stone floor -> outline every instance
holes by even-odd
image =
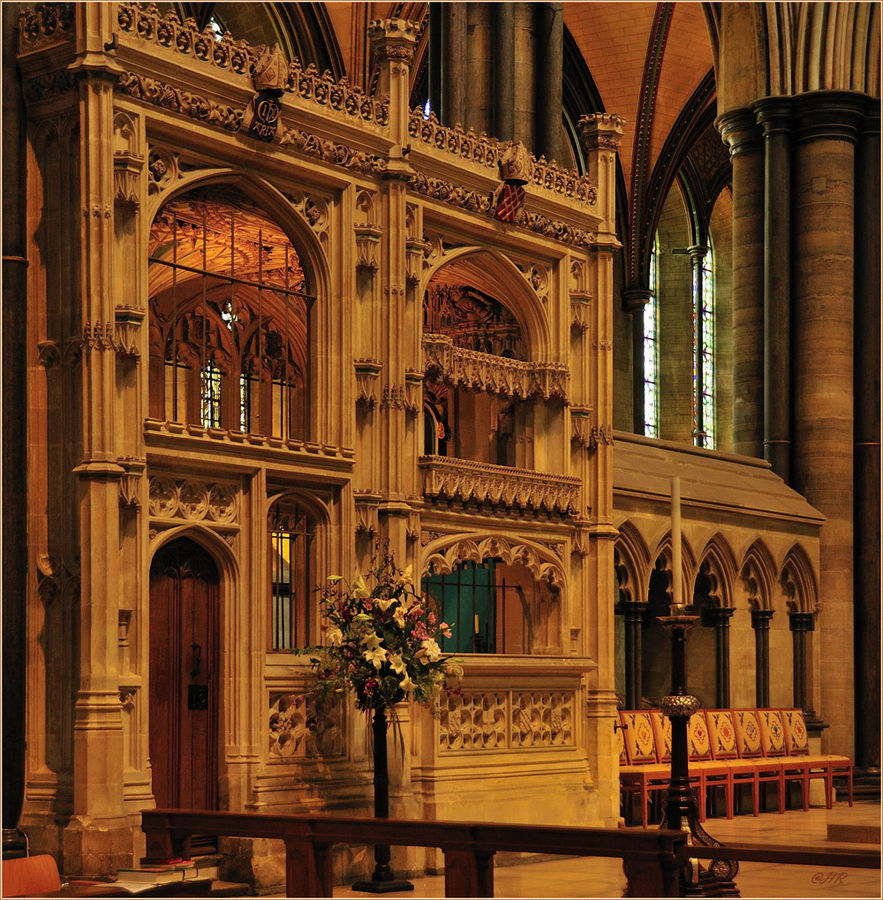
[[[804,849],[831,847],[880,848],[879,844],[830,842],[827,838],[828,824],[881,826],[881,806],[877,803],[857,803],[852,809],[844,802],[838,802],[833,809],[817,808],[788,811],[781,815],[770,811],[759,816],[741,815],[729,821],[723,818],[709,819],[705,824],[706,830],[719,841],[763,844]],[[495,895],[500,898],[622,898],[625,883],[620,862],[616,860],[568,858],[495,868]],[[789,865],[785,866],[742,862],[736,883],[743,898],[882,898],[881,870],[828,868]],[[403,898],[432,898],[445,896],[443,876],[414,878],[415,891],[388,895]],[[354,892],[347,885],[334,888],[334,898],[368,897],[373,895]]]

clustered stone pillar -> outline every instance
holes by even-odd
[[[800,612],[789,612],[790,627],[793,638],[793,678],[794,694],[793,698],[794,706],[803,709],[806,714],[813,711],[808,708],[807,681],[807,633],[814,631],[814,619],[812,613]]]
[[[787,482],[790,478],[791,353],[790,349],[791,257],[791,161],[790,148],[791,106],[789,98],[766,98],[753,104],[764,134],[764,320],[764,391],[763,395],[764,423],[764,456],[770,463],[774,472]]]
[[[643,646],[642,641],[643,619],[648,604],[644,602],[627,601],[620,604],[624,616],[625,628],[625,701],[627,709],[637,709],[641,707],[641,699],[643,692],[642,676],[643,658]]]
[[[822,685],[825,709],[854,709],[853,632],[853,563],[853,300],[854,280],[855,146],[864,110],[861,95],[837,91],[821,91],[797,96],[795,103],[795,141],[793,165],[793,205],[792,334],[795,370],[793,413],[793,486],[827,517],[821,530],[820,559],[824,631],[837,637],[825,647],[829,663]],[[851,756],[854,734],[848,718],[836,717],[827,736],[833,745]]]
[[[755,632],[755,667],[756,705],[760,708],[767,708],[769,704],[769,639],[770,621],[774,613],[773,609],[751,609],[751,616],[752,627]]]
[[[763,451],[763,294],[764,248],[763,241],[764,177],[764,161],[759,128],[752,113],[745,109],[737,109],[718,117],[716,124],[730,148],[732,167],[733,209],[733,343],[738,349],[734,361],[733,443],[735,452],[761,458]]]
[[[703,619],[709,623],[715,629],[716,649],[716,701],[718,708],[728,708],[730,704],[729,673],[730,667],[729,662],[730,658],[729,647],[730,620],[734,612],[734,608],[718,607],[710,607],[703,610]]]
[[[880,103],[870,100],[857,148],[856,179],[855,341],[854,496],[855,530],[854,534],[855,674],[863,689],[856,691],[856,737],[855,758],[857,779],[867,776],[874,777],[879,791],[881,738],[880,665],[881,604],[880,532],[881,512],[880,426],[881,391],[880,214]]]

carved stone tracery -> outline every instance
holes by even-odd
[[[269,749],[270,758],[283,761],[323,756],[337,756],[343,754],[342,707],[340,703],[324,705],[319,715],[315,701],[302,694],[285,692],[271,694],[268,725]]]
[[[178,479],[161,476],[152,476],[149,480],[149,513],[153,518],[178,519],[233,524],[239,520],[239,488],[233,483],[206,482],[194,479]]]
[[[479,691],[444,695],[439,716],[439,751],[444,752],[530,749],[574,746],[575,742],[574,724],[575,698],[573,691]]]

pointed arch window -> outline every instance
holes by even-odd
[[[296,251],[285,234],[240,192],[228,185],[199,188],[168,202],[151,225],[149,282],[150,300],[150,410],[153,418],[299,441],[306,438],[310,296],[305,292],[305,277]]]
[[[273,505],[268,521],[269,543],[270,605],[271,648],[275,650],[289,650],[308,644],[310,640],[311,617],[309,604],[312,567],[313,521],[307,510],[295,501],[284,499]]]
[[[650,297],[644,306],[643,317],[643,362],[644,384],[644,435],[650,437],[659,437],[659,319],[657,298],[658,290],[658,274],[657,269],[659,254],[659,241],[657,232],[650,257],[649,274],[649,283]]]
[[[713,250],[711,246],[705,247],[692,247],[693,263],[693,433],[695,446],[714,449],[716,445],[715,410],[715,319]]]

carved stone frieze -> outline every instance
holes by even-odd
[[[440,178],[429,176],[421,172],[417,172],[411,181],[411,187],[417,192],[434,199],[440,200],[463,209],[484,214],[491,214],[494,210],[492,193],[481,193],[447,182]]]
[[[508,750],[562,747],[572,747],[575,743],[574,719],[575,699],[573,691],[476,691],[443,695],[439,717],[439,752],[475,752],[491,750]]]
[[[387,161],[383,158],[359,151],[348,145],[333,142],[297,128],[287,128],[280,124],[279,130],[280,136],[278,142],[280,146],[287,147],[309,156],[321,159],[326,162],[366,174],[379,175],[386,171]]]
[[[83,347],[94,350],[103,351],[114,349],[115,345],[115,327],[113,323],[107,322],[100,322],[92,323],[87,321],[84,325],[83,330]]]
[[[357,403],[361,404],[370,409],[374,408],[378,400],[376,391],[378,379],[383,366],[379,361],[371,359],[357,359],[354,363],[357,391]]]
[[[554,559],[515,536],[495,535],[466,535],[444,543],[441,548],[427,554],[423,560],[423,574],[428,575],[431,569],[434,574],[449,574],[460,564],[466,561],[480,563],[491,558],[501,559],[506,565],[522,565],[530,571],[537,581],[545,581],[562,589],[567,581],[559,554],[555,554],[558,558]],[[430,542],[441,537],[436,532],[430,532]]]
[[[303,694],[285,692],[271,694],[268,723],[269,754],[271,758],[282,760],[304,759],[319,756],[334,756],[343,754],[342,703],[326,703],[319,712],[314,700]]]
[[[239,490],[237,485],[230,483],[205,482],[193,479],[178,479],[161,476],[152,476],[149,480],[149,512],[152,517],[167,519],[180,519],[194,521],[205,521],[227,524],[236,524],[239,518]]]
[[[428,377],[473,389],[521,399],[534,398],[567,400],[569,373],[566,364],[530,362],[511,359],[455,346],[448,336],[425,333],[422,341],[425,358],[425,371]]]
[[[31,7],[26,7],[21,10],[18,24],[19,54],[40,50],[44,50],[48,47],[73,41],[74,3],[41,3]]]
[[[146,8],[137,3],[121,3],[118,12],[118,22],[122,31],[146,41],[190,56],[216,67],[249,77],[265,48],[252,46],[243,40],[234,40],[227,33],[217,37],[210,29],[200,30],[192,17],[181,21],[174,11],[164,15],[152,4]],[[298,60],[293,60],[278,81],[283,91],[294,94],[302,101],[313,103],[364,123],[382,126],[388,123],[389,105],[387,97],[371,98],[344,78],[336,82],[329,73],[320,73],[313,63],[304,69]]]
[[[538,473],[526,470],[437,456],[420,457],[423,494],[428,497],[443,498],[520,510],[544,511],[564,515],[573,515],[578,505],[580,480],[566,476]]]
[[[409,118],[409,136],[440,150],[489,168],[497,169],[510,149],[510,143],[500,141],[485,134],[476,134],[472,129],[464,130],[459,124],[453,127],[442,126],[434,114],[426,118],[422,108],[418,107],[411,111]],[[535,185],[558,194],[592,205],[596,203],[596,189],[590,179],[555,163],[531,156],[527,173],[522,163],[519,177]]]
[[[61,70],[42,74],[25,80],[23,91],[25,99],[28,103],[37,103],[51,96],[75,90],[77,84],[73,74],[65,70]]]

